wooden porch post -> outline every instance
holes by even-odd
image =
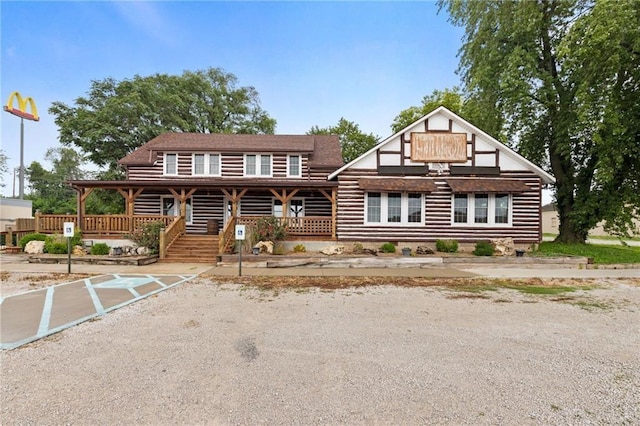
[[[197,188],[193,188],[188,191],[190,192],[185,192],[184,187],[179,194],[173,189],[169,187],[169,190],[175,197],[179,199],[180,203],[180,216],[186,219],[186,205],[187,205],[186,201],[196,192]]]
[[[331,194],[329,194],[324,190],[320,188],[320,192],[332,203],[332,239],[337,240],[337,188],[332,188]]]
[[[286,218],[288,217],[288,210],[287,206],[289,202],[297,193],[300,189],[293,189],[288,195],[286,189],[283,189],[281,194],[274,189],[270,188],[271,193],[282,203],[283,209],[283,217]]]
[[[80,231],[84,231],[84,218],[86,207],[86,201],[87,197],[91,194],[94,188],[87,188],[73,187],[77,192],[77,226]]]
[[[247,188],[246,188],[239,192],[238,194],[237,189],[233,189],[231,193],[225,189],[221,189],[224,195],[230,199],[232,203],[232,207],[231,216],[235,218],[237,217],[237,205],[241,198],[245,195],[248,190]]]
[[[128,225],[129,233],[132,233],[134,229],[133,217],[135,208],[135,199],[143,192],[143,188],[139,188],[134,192],[134,188],[129,188],[127,192],[121,188],[117,188],[118,192],[124,197],[125,201],[125,205],[126,213],[128,220]]]

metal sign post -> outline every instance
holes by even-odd
[[[64,222],[63,236],[68,238],[67,239],[67,243],[68,242],[67,246],[68,256],[67,272],[71,274],[71,254],[72,250],[71,245],[71,238],[73,237],[74,233],[74,222]]]
[[[242,276],[242,257],[243,241],[245,240],[245,236],[246,232],[245,225],[236,225],[235,228],[235,237],[236,241],[239,241],[239,247],[238,251],[239,257],[239,276]]]

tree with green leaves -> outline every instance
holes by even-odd
[[[34,210],[38,210],[43,213],[50,214],[76,213],[76,192],[64,180],[78,180],[83,179],[88,175],[80,168],[85,162],[84,157],[72,148],[61,147],[48,149],[44,158],[52,165],[51,170],[45,169],[39,162],[35,161],[26,169],[26,174],[31,190],[27,197],[32,200]]]
[[[120,81],[110,78],[92,81],[91,88],[85,97],[78,97],[72,107],[60,102],[54,102],[49,110],[59,128],[62,145],[78,147],[96,165],[115,169],[118,161],[140,146],[162,133],[167,132],[268,134],[274,133],[276,122],[260,106],[258,91],[252,87],[237,87],[237,77],[218,68],[211,68],[203,71],[186,71],[181,75],[157,74],[145,77],[137,75],[133,78]]]
[[[401,130],[437,108],[443,106],[458,115],[464,118],[464,99],[462,91],[458,86],[451,89],[434,90],[431,95],[427,95],[423,97],[421,106],[412,106],[400,112],[394,120],[391,126],[393,134]]]
[[[336,125],[323,128],[314,125],[306,134],[331,135],[335,135],[339,136],[340,144],[342,152],[343,161],[347,163],[353,160],[370,149],[375,146],[380,138],[371,133],[367,134],[361,131],[358,124],[348,120],[341,118]]]
[[[516,149],[527,158],[548,168],[556,178],[555,195],[560,221],[558,242],[584,242],[590,229],[603,219],[611,231],[622,234],[630,230],[631,218],[640,214],[640,27],[640,2],[632,0],[537,0],[514,2],[462,0],[440,0],[440,5],[448,10],[452,22],[465,29],[459,70],[465,85],[465,91],[488,117],[494,116]]]
[[[7,167],[8,158],[6,155],[4,150],[0,149],[0,188],[6,187],[5,186],[4,180],[4,176],[8,171],[8,165]]]

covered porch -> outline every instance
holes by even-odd
[[[85,238],[124,238],[145,223],[161,221],[166,225],[160,243],[167,248],[179,237],[186,234],[219,235],[219,253],[225,253],[233,246],[235,224],[252,226],[262,217],[275,215],[281,225],[285,227],[289,239],[336,240],[337,198],[337,183],[310,181],[303,186],[298,182],[265,182],[243,179],[234,180],[220,179],[216,181],[173,180],[169,181],[69,181],[70,185],[77,191],[77,215],[36,215],[36,232],[49,233],[61,233],[64,222],[74,222]],[[87,197],[97,188],[117,191],[124,198],[126,213],[110,215],[88,215],[85,208]]]

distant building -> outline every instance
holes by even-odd
[[[6,231],[8,227],[12,227],[15,231],[16,219],[27,218],[33,218],[32,209],[32,201],[28,200],[8,198],[0,198],[0,231]]]
[[[559,234],[559,218],[555,203],[550,203],[542,206],[542,225],[543,233],[548,234]],[[594,236],[612,236],[606,232],[603,227],[603,223],[601,222],[589,232],[589,235]],[[640,235],[640,221],[634,219],[635,229],[635,235]]]

